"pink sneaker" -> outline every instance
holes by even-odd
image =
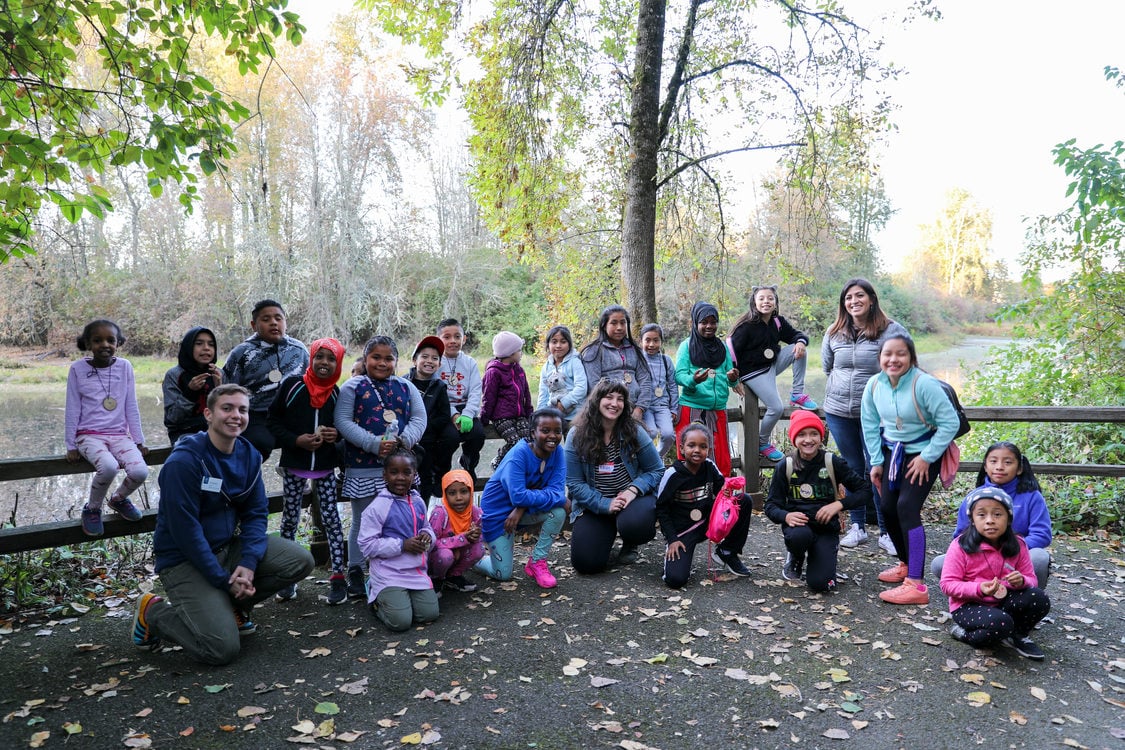
[[[533,578],[540,587],[547,589],[556,587],[557,583],[557,579],[553,576],[549,570],[545,559],[533,561],[529,559],[524,568],[525,572],[529,577]]]

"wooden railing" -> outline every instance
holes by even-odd
[[[1125,407],[965,407],[970,422],[1125,423]],[[61,546],[90,541],[82,532],[80,522],[73,519],[62,521],[0,529],[0,554]],[[728,422],[733,429],[741,424],[740,452],[732,456],[732,465],[747,477],[747,491],[761,497],[761,471],[773,467],[767,462],[761,462],[757,451],[759,422],[765,410],[759,403],[756,408],[746,409],[741,406],[728,409]],[[62,456],[0,460],[0,481],[13,481],[93,472],[93,467],[84,461],[71,464]],[[1112,477],[1125,477],[1125,465],[1077,464],[1037,464],[1032,465],[1037,474]],[[128,522],[111,513],[105,518],[105,537],[118,537],[150,532],[155,528],[156,510],[148,509],[139,522]],[[160,465],[168,458],[171,447],[152,448],[145,460],[150,465]],[[282,505],[280,493],[270,493],[270,513],[281,512]],[[976,473],[981,465],[978,461],[961,461],[960,472]],[[477,478],[477,490],[482,490],[488,476]],[[787,408],[782,419],[787,420],[793,411]],[[489,439],[499,439],[495,432],[489,431]]]

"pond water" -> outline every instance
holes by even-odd
[[[65,389],[61,386],[11,386],[0,389],[0,458],[57,456],[65,453],[64,434]],[[20,526],[77,517],[86,498],[90,474],[8,482],[0,481],[0,523],[13,523]],[[949,350],[921,355],[921,364],[924,369],[961,389],[963,374],[985,359],[989,347],[1006,342],[1002,339],[974,337]],[[168,441],[163,425],[163,410],[160,387],[156,384],[139,384],[138,401],[147,443],[150,447],[166,446]],[[152,467],[149,479],[134,497],[140,505],[154,508],[158,501],[157,475],[158,467]],[[806,374],[806,389],[818,401],[823,396],[824,376],[818,367]],[[268,490],[280,490],[280,477],[271,469],[264,472]],[[484,472],[493,454],[488,445],[480,463]],[[779,378],[779,388],[784,393],[791,383],[790,376],[786,374]],[[276,451],[266,467],[276,466],[278,455]]]

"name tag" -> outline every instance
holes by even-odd
[[[598,465],[596,470],[598,474],[612,474],[614,470],[615,464],[610,462]]]
[[[201,490],[207,492],[220,492],[222,487],[222,482],[221,478],[215,477],[204,477],[201,483]]]

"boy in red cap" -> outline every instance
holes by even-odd
[[[824,450],[826,431],[822,420],[812,411],[795,411],[790,418],[789,439],[796,450],[776,464],[765,508],[765,514],[781,527],[788,555],[782,569],[783,579],[796,581],[804,577],[813,592],[831,592],[835,590],[838,543],[841,530],[837,515],[843,510],[865,505],[872,493],[868,480],[851,470],[845,460]],[[843,485],[851,494],[845,496],[838,485]]]

